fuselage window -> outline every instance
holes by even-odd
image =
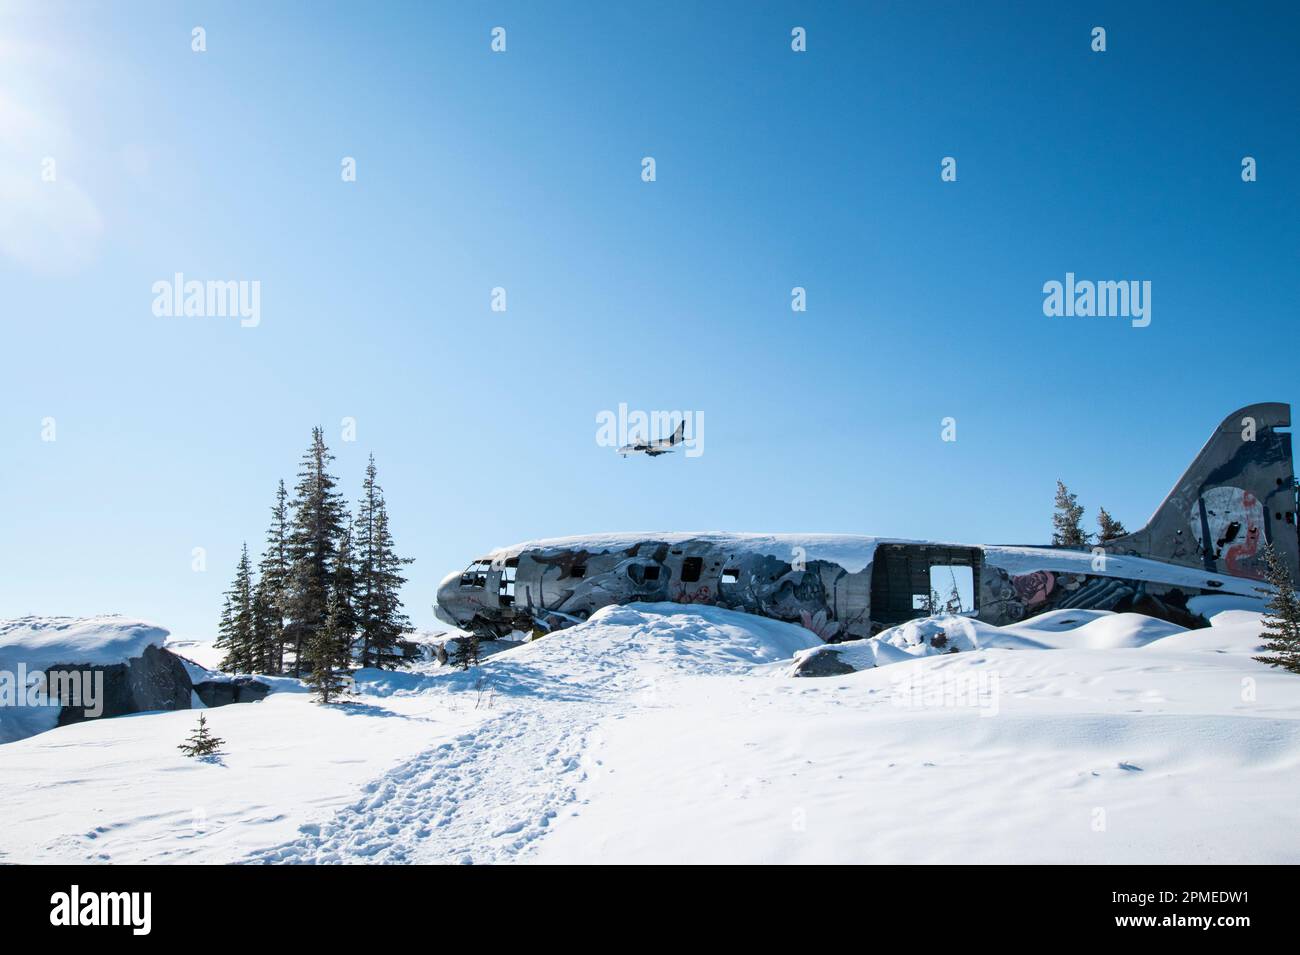
[[[696,582],[699,580],[703,564],[703,559],[699,557],[688,557],[683,561],[682,572],[682,581],[687,583]]]
[[[738,569],[725,569],[722,574],[721,579],[721,584],[726,585],[734,585],[738,583],[739,579],[739,573]]]
[[[647,581],[658,581],[660,574],[660,568],[656,565],[651,566],[646,566],[644,569],[644,579]]]
[[[518,563],[518,558],[511,558],[506,561],[501,574],[499,585],[499,594],[501,604],[505,606],[513,604],[515,593],[515,585]]]

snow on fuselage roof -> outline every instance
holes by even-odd
[[[880,543],[892,542],[887,539],[854,535],[729,533],[715,531],[692,533],[611,533],[533,540],[491,551],[487,559],[495,560],[512,557],[531,550],[584,550],[596,553],[627,549],[642,543],[662,543],[675,546],[691,542],[700,542],[728,550],[733,553],[754,553],[788,557],[796,546],[803,549],[806,560],[824,560],[838,564],[853,574],[870,565],[876,546]]]
[[[1110,576],[1199,589],[1213,589],[1226,593],[1257,595],[1261,583],[1257,580],[1210,573],[1198,569],[1135,556],[1106,555],[1104,571],[1093,568],[1094,554],[1090,551],[1045,547],[1001,545],[976,545],[855,535],[731,533],[714,531],[710,532],[632,533],[608,533],[533,540],[492,551],[486,559],[498,561],[536,550],[584,550],[595,553],[625,550],[642,543],[660,543],[677,546],[692,542],[715,546],[734,554],[764,554],[787,558],[799,547],[805,560],[821,560],[837,564],[850,573],[858,573],[870,566],[877,546],[884,544],[929,545],[952,547],[976,547],[983,552],[985,562],[1015,575],[1045,570],[1067,573]]]

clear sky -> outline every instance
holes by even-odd
[[[324,426],[345,491],[356,499],[367,454],[375,454],[399,550],[416,559],[404,597],[415,624],[431,628],[435,583],[492,547],[534,537],[612,530],[824,531],[981,542],[1046,542],[1056,478],[1137,529],[1225,414],[1253,401],[1297,399],[1293,343],[1300,310],[1300,16],[1294,3],[734,3],[40,3],[0,11],[0,306],[3,325],[0,616],[118,612],[152,619],[181,636],[210,636],[242,542],[260,546],[277,480],[292,480],[314,424]],[[619,407],[704,414],[704,454],[624,459],[596,443],[596,415]],[[1066,275],[1153,283],[1149,328],[1119,318],[1045,317],[1042,284]],[[153,315],[153,284],[180,272],[188,279],[260,281],[260,322]],[[807,312],[791,311],[792,287],[807,288]],[[1242,157],[1257,159],[1258,182],[1242,182]],[[942,157],[957,159],[957,181],[940,181]],[[793,27],[807,28],[807,52],[791,51]],[[1090,50],[1092,27],[1107,29],[1105,53]],[[492,288],[506,288],[507,311],[490,310]],[[957,419],[957,441],[941,441],[943,417]],[[489,49],[495,26],[506,28],[506,52]],[[355,157],[357,181],[342,182],[341,160]],[[191,570],[193,548],[206,548],[207,572]],[[644,156],[656,159],[656,182],[641,180]],[[206,52],[192,51],[193,27],[206,30]],[[342,441],[343,418],[356,419],[356,441]]]

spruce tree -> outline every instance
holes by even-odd
[[[229,590],[224,595],[224,602],[217,633],[214,643],[214,647],[223,651],[222,669],[225,669],[225,662],[230,658],[234,640],[234,628],[232,603]]]
[[[290,573],[285,604],[287,636],[295,648],[294,676],[302,677],[305,649],[326,623],[333,584],[334,566],[344,522],[344,510],[341,498],[336,489],[337,481],[327,470],[333,458],[324,444],[322,428],[317,427],[313,429],[311,446],[304,455],[292,504],[293,512],[287,547],[290,563]]]
[[[277,661],[280,645],[281,621],[275,600],[264,577],[258,580],[253,592],[253,672],[262,673],[278,673]]]
[[[471,633],[466,635],[456,637],[456,646],[449,658],[450,665],[466,670],[472,665],[477,666],[479,662],[479,638],[477,634]]]
[[[200,712],[198,725],[184,743],[177,746],[187,757],[200,757],[216,755],[225,741],[211,734],[207,728],[205,716]]]
[[[342,532],[334,564],[334,572],[332,584],[332,596],[337,598],[336,621],[339,632],[346,638],[351,649],[358,628],[356,607],[357,599],[357,567],[352,544],[352,532],[349,519],[345,512]]]
[[[1257,661],[1300,674],[1300,600],[1295,591],[1290,571],[1283,557],[1270,543],[1262,551],[1265,579],[1273,588],[1266,615],[1262,618],[1263,628],[1261,635],[1269,655],[1254,657]]]
[[[243,545],[235,579],[227,595],[227,609],[223,611],[222,630],[215,645],[225,650],[225,655],[220,665],[222,669],[231,672],[251,672],[254,668],[256,654],[255,649],[253,591],[251,565],[246,544]]]
[[[367,467],[362,496],[358,508],[354,534],[357,564],[356,585],[356,612],[360,646],[360,662],[362,667],[393,668],[404,663],[405,635],[411,631],[409,620],[403,612],[399,592],[406,580],[400,569],[414,561],[396,555],[389,526],[385,500],[376,480],[376,469],[372,455]]]
[[[344,602],[342,595],[336,591],[329,598],[329,610],[324,624],[312,633],[306,645],[307,660],[310,669],[305,681],[318,693],[320,703],[327,704],[344,692],[349,684],[352,636],[344,622],[348,612],[343,606]]]
[[[1078,547],[1088,544],[1089,535],[1082,530],[1081,521],[1085,509],[1078,504],[1076,495],[1068,491],[1062,481],[1058,480],[1053,519],[1053,527],[1052,544],[1057,545]]]
[[[1104,543],[1124,536],[1128,533],[1122,522],[1112,517],[1104,507],[1100,507],[1098,514],[1099,531],[1097,537],[1099,542]]]
[[[275,503],[272,508],[272,520],[266,536],[266,546],[259,564],[259,591],[262,595],[264,616],[262,637],[271,643],[265,652],[267,659],[265,672],[282,673],[283,669],[286,609],[292,568],[289,550],[289,519],[288,494],[282,479],[278,486]]]

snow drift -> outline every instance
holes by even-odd
[[[152,624],[115,615],[102,615],[85,618],[32,616],[0,622],[0,669],[15,670],[20,662],[30,671],[61,664],[102,665],[118,664],[142,655],[146,647],[162,645],[169,635],[168,631]]]
[[[792,671],[796,676],[827,676],[862,670],[922,657],[980,650],[1084,649],[1103,650],[1143,647],[1189,631],[1178,625],[1139,614],[1089,610],[1054,610],[1018,624],[998,627],[961,615],[942,615],[910,621],[883,631],[873,638],[815,647],[797,656]]]

